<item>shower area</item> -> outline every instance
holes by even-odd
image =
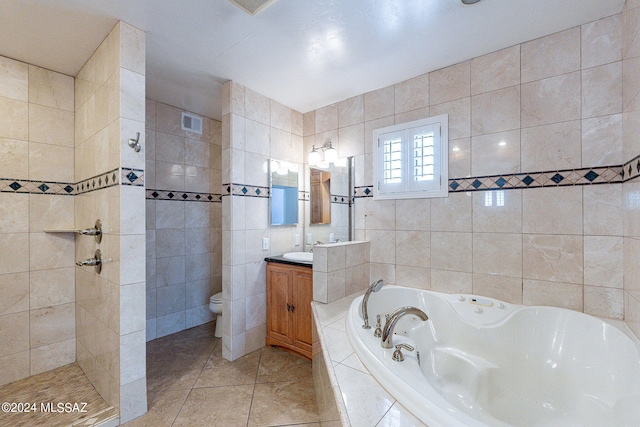
[[[95,424],[118,425],[146,412],[146,313],[145,138],[140,136],[141,151],[129,146],[129,140],[145,134],[145,32],[119,21],[74,78],[0,55],[0,292],[0,400],[16,404],[0,413],[0,425],[70,425],[80,417],[91,417]],[[55,404],[72,404],[76,418],[64,418],[73,413],[55,413]],[[19,403],[30,402],[38,406],[26,409]],[[100,220],[101,232],[95,236],[96,221]],[[76,266],[78,260],[90,265]]]

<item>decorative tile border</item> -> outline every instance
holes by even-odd
[[[602,167],[526,173],[487,176],[460,178],[449,179],[449,191],[458,192],[492,190],[567,186],[622,183],[622,166],[608,166]]]
[[[331,203],[340,204],[349,204],[349,198],[348,196],[340,195],[333,195],[332,193],[331,198]]]
[[[223,184],[223,192],[222,196],[235,196],[248,197],[269,198],[270,194],[269,187],[258,186],[254,186],[242,184],[234,183],[230,183],[228,184]]]
[[[81,181],[75,184],[75,195],[83,194],[89,192],[111,187],[114,186],[119,185],[118,178],[120,174],[119,171],[119,167],[110,171],[104,173]]]
[[[373,186],[361,186],[359,187],[355,187],[354,190],[354,198],[360,198],[373,197]]]
[[[43,194],[66,195],[74,195],[75,189],[74,184],[64,183],[59,182],[41,181],[25,180],[5,178],[0,178],[0,192],[16,193],[23,194]]]
[[[151,200],[160,200],[183,201],[208,202],[218,203],[222,201],[222,194],[207,193],[189,192],[162,190],[146,189],[146,199]]]
[[[121,184],[123,185],[140,186],[144,186],[144,170],[138,169],[125,168],[121,168],[120,179]]]
[[[622,166],[622,178],[624,182],[631,180],[640,176],[640,155],[627,162]]]
[[[27,180],[4,178],[0,178],[0,192],[24,193],[33,194],[77,195],[118,185],[144,186],[144,170],[127,168],[117,168],[107,172],[73,183]]]

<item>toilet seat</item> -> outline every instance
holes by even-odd
[[[222,303],[223,299],[222,296],[222,292],[220,292],[215,294],[210,297],[210,303]]]

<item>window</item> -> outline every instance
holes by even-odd
[[[431,197],[447,197],[448,190],[448,115],[443,115],[374,130],[374,142],[376,146],[374,164],[374,178],[375,184],[374,199],[426,198]]]

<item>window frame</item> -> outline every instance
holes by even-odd
[[[374,157],[373,163],[374,175],[374,187],[373,196],[374,200],[448,197],[448,115],[446,114],[380,128],[373,131]],[[434,180],[427,180],[417,181],[412,179],[414,166],[413,147],[414,136],[427,128],[432,128],[434,141],[433,148]],[[385,169],[385,160],[384,145],[382,141],[383,136],[388,136],[387,140],[400,137],[402,146],[401,153],[401,183],[384,183]]]

